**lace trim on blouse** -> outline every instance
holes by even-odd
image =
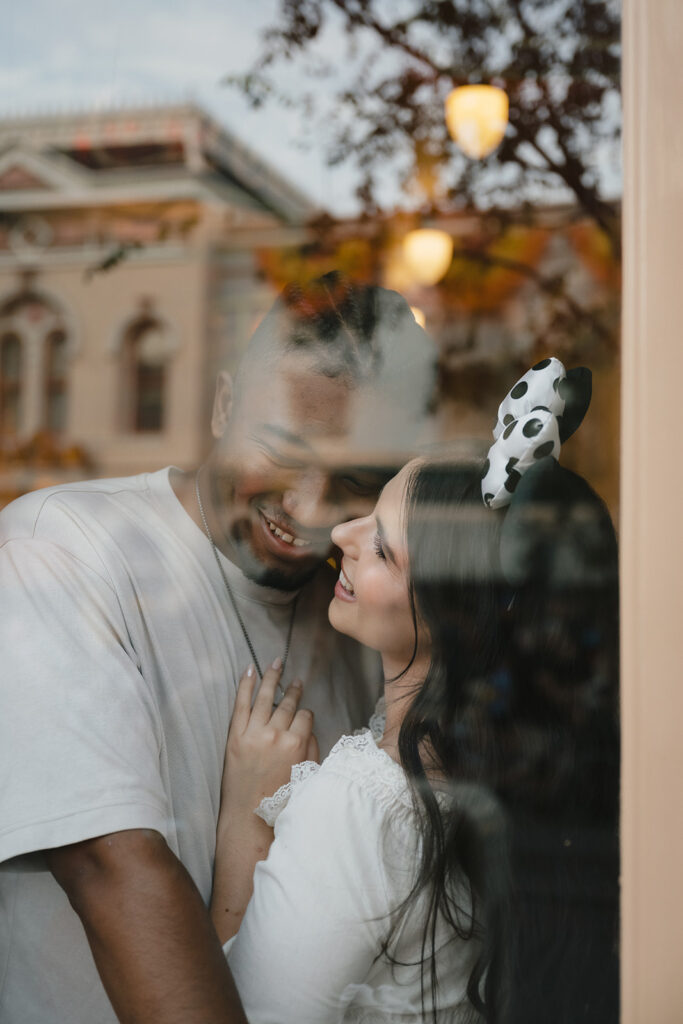
[[[293,789],[311,775],[316,773],[322,767],[315,761],[304,761],[293,766],[291,770],[290,781],[282,786],[270,797],[263,798],[254,813],[262,819],[268,826],[273,827],[280,812],[287,806]]]
[[[377,701],[374,712],[369,721],[369,729],[376,742],[379,742],[383,737],[386,725],[386,710],[385,697],[381,696]],[[366,730],[356,730],[357,733],[361,733]]]
[[[379,800],[386,805],[399,806],[405,817],[412,817],[414,809],[403,769],[382,749],[376,746],[384,731],[386,716],[383,697],[381,698],[370,720],[370,728],[358,730],[352,735],[343,735],[334,746],[321,766],[314,761],[306,761],[293,766],[289,782],[278,789],[273,796],[264,798],[254,812],[272,828],[281,811],[286,807],[294,790],[310,776],[321,770],[338,774],[358,781]],[[368,771],[367,757],[372,758],[375,763],[372,771]]]

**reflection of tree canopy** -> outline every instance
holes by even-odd
[[[602,180],[608,160],[617,159],[619,130],[620,6],[617,0],[412,0],[401,3],[380,0],[281,0],[276,23],[265,32],[262,52],[248,73],[233,79],[255,106],[271,97],[296,104],[321,127],[331,163],[354,160],[362,174],[357,194],[371,207],[377,195],[377,177],[394,157],[430,199],[443,198],[457,204],[485,208],[572,198],[601,228],[617,251],[619,230],[614,210],[604,199]],[[505,88],[510,101],[510,125],[501,147],[485,161],[469,161],[451,141],[444,122],[443,101],[452,87],[469,82],[492,82]],[[275,74],[276,66],[305,55],[311,88],[295,97],[286,96]],[[330,90],[320,89],[320,77],[331,79]]]
[[[258,249],[257,258],[259,271],[277,290],[294,281],[304,283],[335,269],[362,281],[377,280],[405,294],[419,306],[428,302],[431,328],[441,347],[440,363],[446,391],[463,392],[463,375],[476,361],[480,377],[483,363],[487,369],[479,384],[468,378],[466,390],[472,398],[490,391],[504,393],[508,380],[551,351],[570,365],[585,362],[595,369],[613,365],[618,345],[620,285],[619,262],[606,235],[594,221],[584,217],[577,219],[575,209],[557,211],[550,224],[524,223],[518,219],[487,215],[468,219],[468,229],[457,234],[458,215],[438,221],[456,233],[453,260],[443,280],[426,290],[392,277],[396,259],[400,264],[403,237],[416,223],[415,214],[399,213],[338,223],[324,218],[312,225],[311,241],[303,245]],[[479,333],[494,326],[499,338],[495,354],[485,346],[477,357]],[[493,359],[501,373],[500,380],[490,380]]]

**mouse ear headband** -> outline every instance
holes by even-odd
[[[519,379],[500,404],[493,434],[495,440],[489,451],[482,473],[481,492],[484,503],[493,510],[509,504],[521,479],[530,468],[546,458],[558,459],[562,443],[567,440],[582,422],[591,400],[592,374],[586,367],[578,367],[568,372],[558,359],[549,357],[537,363]]]

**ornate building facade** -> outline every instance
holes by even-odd
[[[171,462],[191,466],[206,446],[213,380],[220,364],[232,369],[251,329],[272,299],[273,290],[259,274],[250,244],[231,249],[230,238],[236,232],[257,244],[283,235],[292,236],[312,211],[308,200],[226,130],[193,105],[183,105],[71,115],[11,119],[0,123],[0,503],[23,490],[84,472],[113,475],[152,469]]]

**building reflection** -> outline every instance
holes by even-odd
[[[567,451],[567,464],[578,464],[617,514],[618,328],[619,266],[599,228],[568,206],[508,212],[504,221],[482,215],[431,212],[431,222],[454,241],[454,257],[441,282],[423,285],[406,262],[403,241],[420,220],[407,212],[335,222],[244,145],[195,106],[170,106],[89,114],[0,121],[0,186],[4,212],[0,221],[0,417],[2,428],[0,499],[4,502],[24,490],[86,474],[123,475],[174,463],[185,467],[199,462],[208,444],[207,407],[218,367],[234,368],[250,334],[282,285],[307,281],[331,269],[398,289],[424,315],[427,329],[439,345],[440,385],[431,440],[488,438],[497,396],[531,363],[552,351],[569,366],[579,361],[591,366],[595,376],[594,415]]]
[[[241,253],[225,253],[221,244],[237,228],[259,233],[303,223],[313,210],[307,200],[244,146],[193,106],[111,111],[105,114],[18,119],[0,122],[0,189],[3,211],[0,221],[0,419],[2,430],[1,501],[22,491],[94,470],[101,475],[127,474],[173,462],[186,465],[197,461],[206,442],[205,399],[226,336],[234,358],[273,294],[256,269],[254,244]]]

